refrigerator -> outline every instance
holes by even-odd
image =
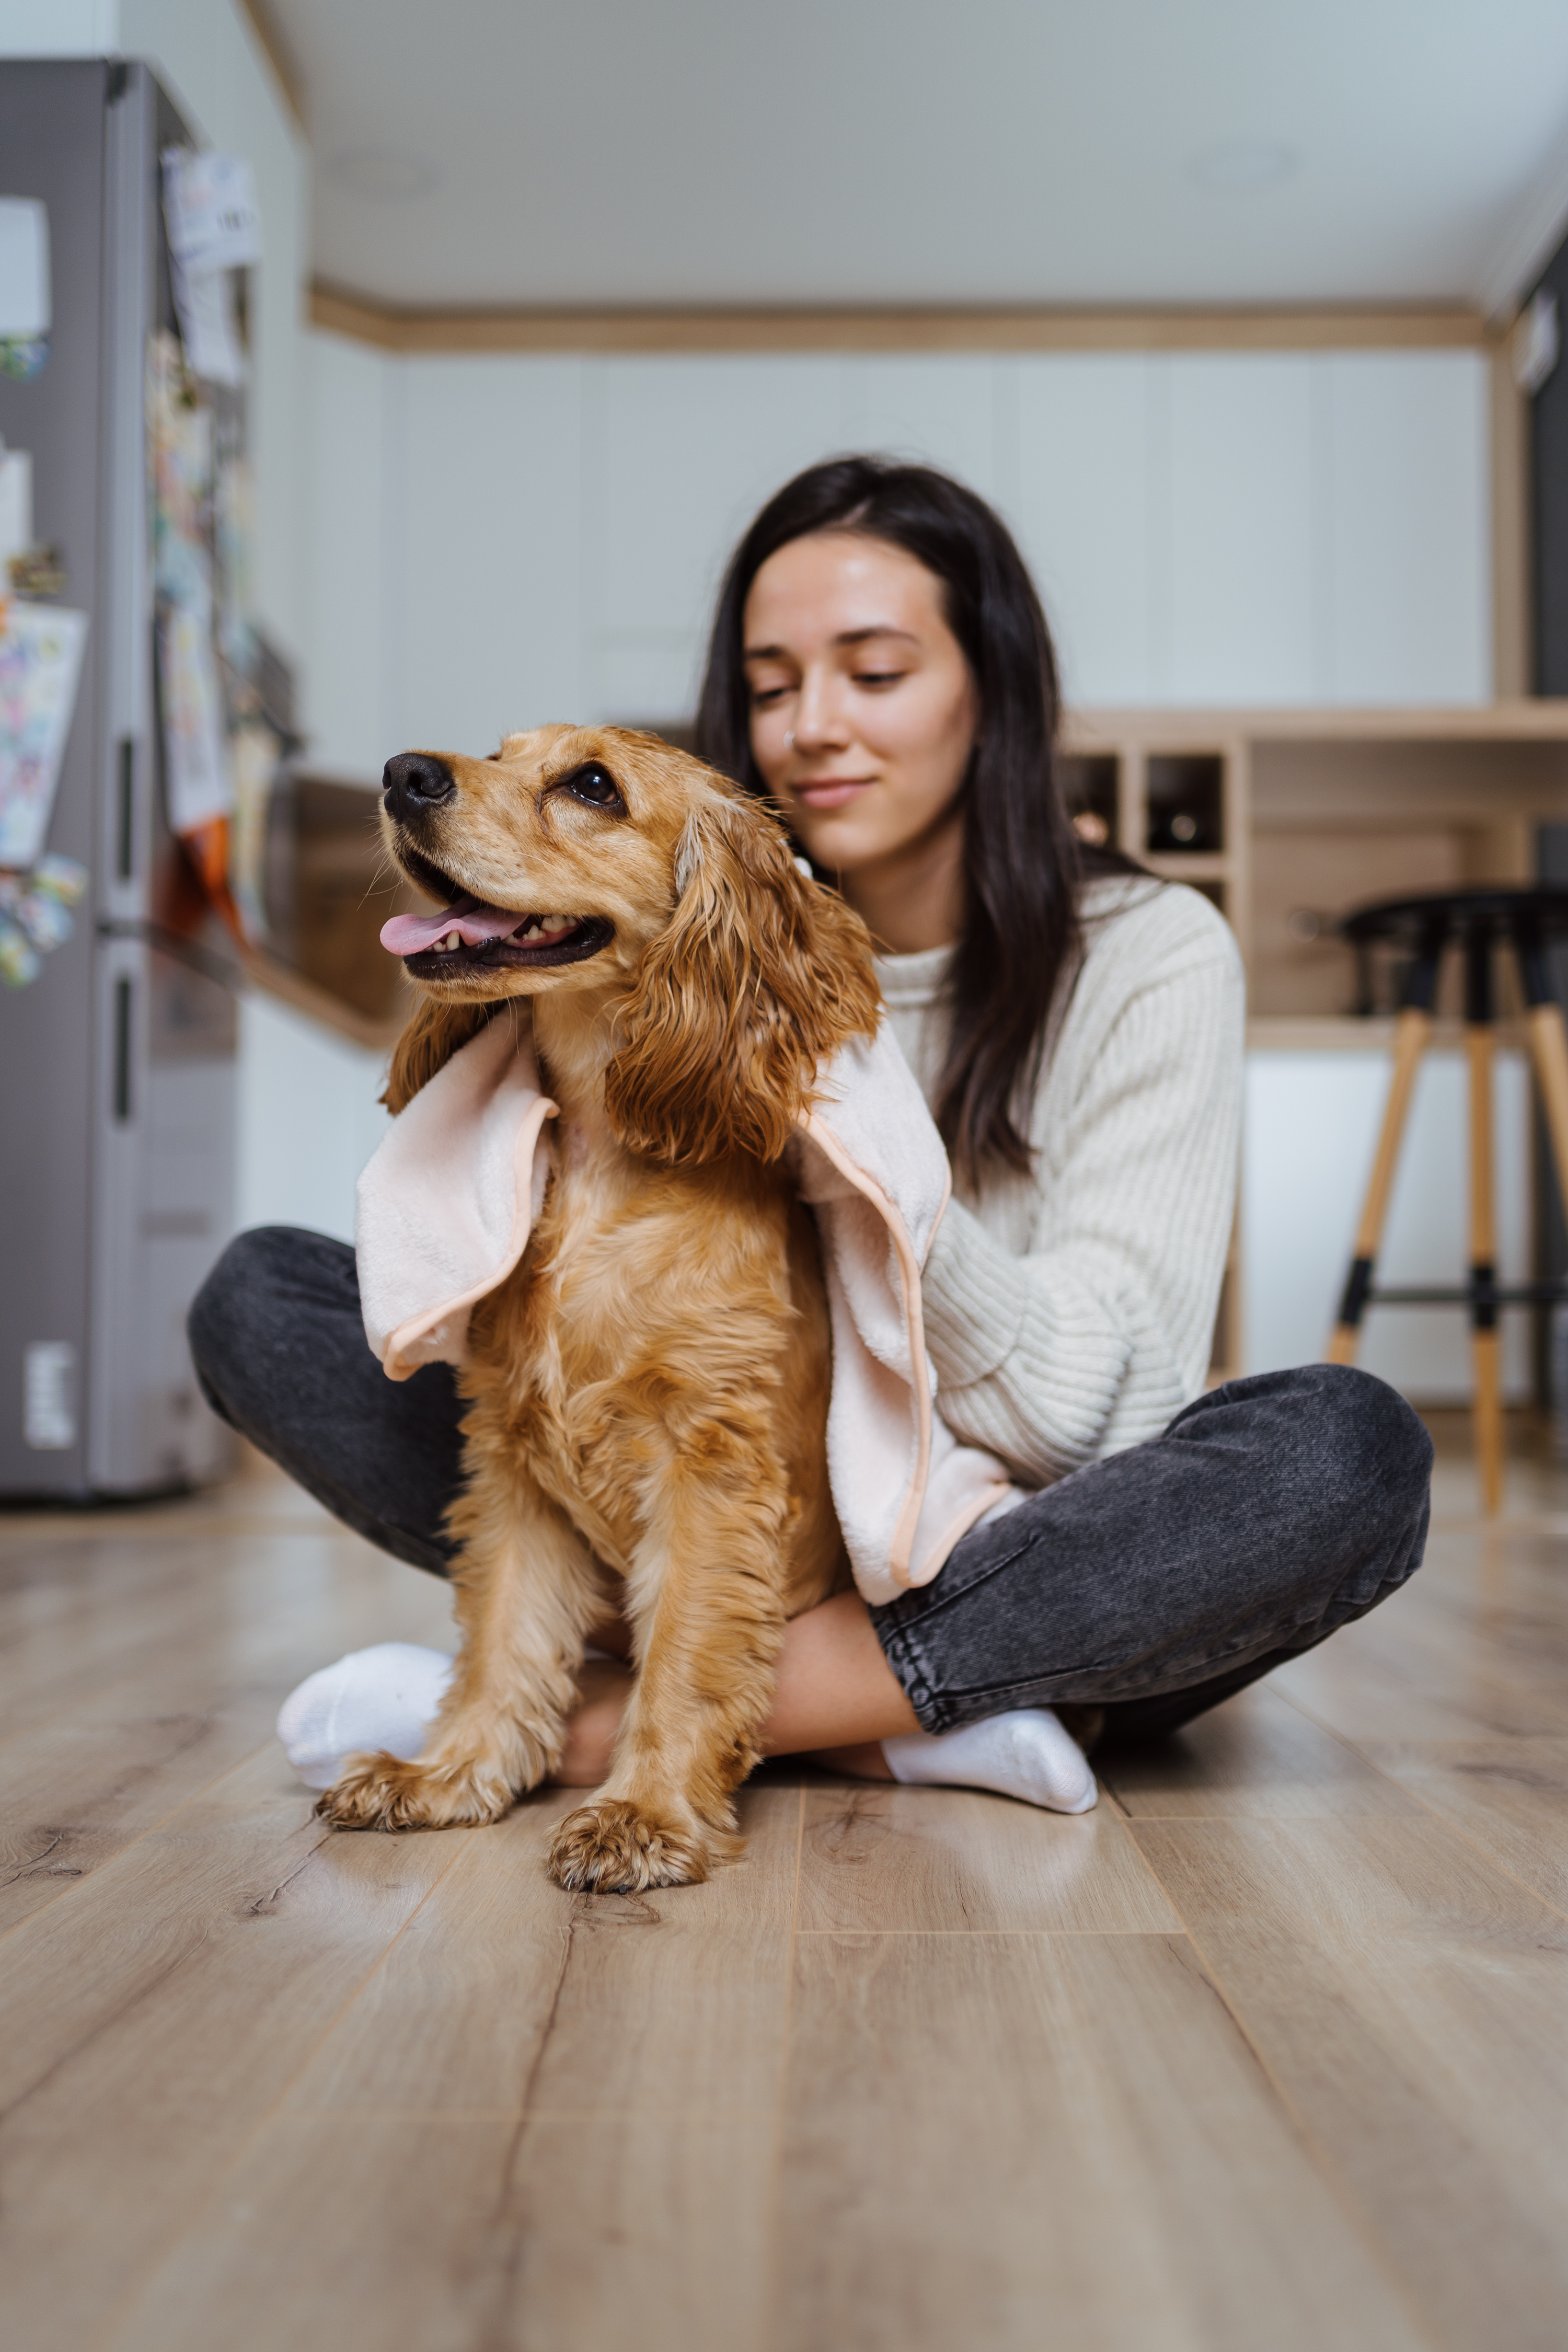
[[[0,1497],[74,1500],[148,1496],[211,1480],[228,1465],[230,1436],[199,1395],[184,1330],[188,1304],[233,1230],[237,1103],[235,959],[165,814],[150,531],[147,386],[151,340],[175,324],[161,200],[163,151],[195,142],[148,68],[132,63],[77,60],[0,63],[0,194],[46,205],[53,318],[46,363],[26,381],[0,373],[0,439],[31,457],[35,539],[58,554],[58,602],[89,616],[79,680],[48,831],[47,850],[80,863],[89,877],[71,937],[45,956],[30,985],[0,988]],[[244,435],[244,393],[223,394],[229,438]]]

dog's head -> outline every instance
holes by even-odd
[[[874,1034],[879,1009],[868,933],[840,898],[800,872],[776,820],[710,769],[651,736],[618,729],[553,726],[510,737],[491,758],[409,751],[386,763],[383,824],[393,858],[442,912],[394,918],[382,936],[427,997],[398,1046],[387,1100],[398,1110],[506,997],[593,990],[602,1001],[612,1051],[605,1078],[605,1108],[631,1149],[675,1164],[697,1164],[737,1150],[773,1160],[789,1141],[819,1065],[851,1037]]]

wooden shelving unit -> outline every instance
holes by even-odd
[[[1394,974],[1387,960],[1362,968],[1335,927],[1352,908],[1381,898],[1485,882],[1527,884],[1536,877],[1536,827],[1568,823],[1568,701],[1522,700],[1479,708],[1352,710],[1076,710],[1063,730],[1067,785],[1073,808],[1153,872],[1204,890],[1232,923],[1248,971],[1250,1044],[1279,1049],[1363,1046],[1393,1003]],[[1240,1364],[1241,1267],[1234,1241],[1214,1343],[1215,1379]],[[1451,958],[1439,1013],[1458,1014],[1458,959]],[[1505,992],[1512,982],[1505,960],[1499,971]]]
[[[1517,884],[1535,877],[1534,828],[1568,820],[1568,700],[1537,699],[1460,709],[1334,710],[1083,709],[1071,714],[1063,731],[1068,786],[1075,805],[1106,822],[1110,838],[1156,873],[1202,887],[1227,915],[1247,963],[1253,1021],[1354,1019],[1358,1006],[1355,961],[1332,928],[1349,908],[1384,896],[1489,881]],[[1190,850],[1172,837],[1170,819],[1187,814],[1196,827]],[[1217,797],[1217,839],[1210,810]]]

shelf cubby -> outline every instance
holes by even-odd
[[[1194,857],[1223,855],[1226,846],[1224,755],[1216,751],[1151,751],[1146,760],[1144,853],[1165,856]]]
[[[1117,841],[1119,827],[1120,761],[1114,753],[1065,752],[1058,757],[1058,772],[1068,813],[1082,838],[1098,846]]]

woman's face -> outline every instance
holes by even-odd
[[[751,740],[757,768],[815,863],[848,878],[950,834],[955,856],[963,827],[958,798],[976,734],[975,694],[967,661],[943,614],[941,583],[919,561],[886,541],[834,530],[795,540],[771,556],[754,577],[743,614],[744,657],[751,699]]]

